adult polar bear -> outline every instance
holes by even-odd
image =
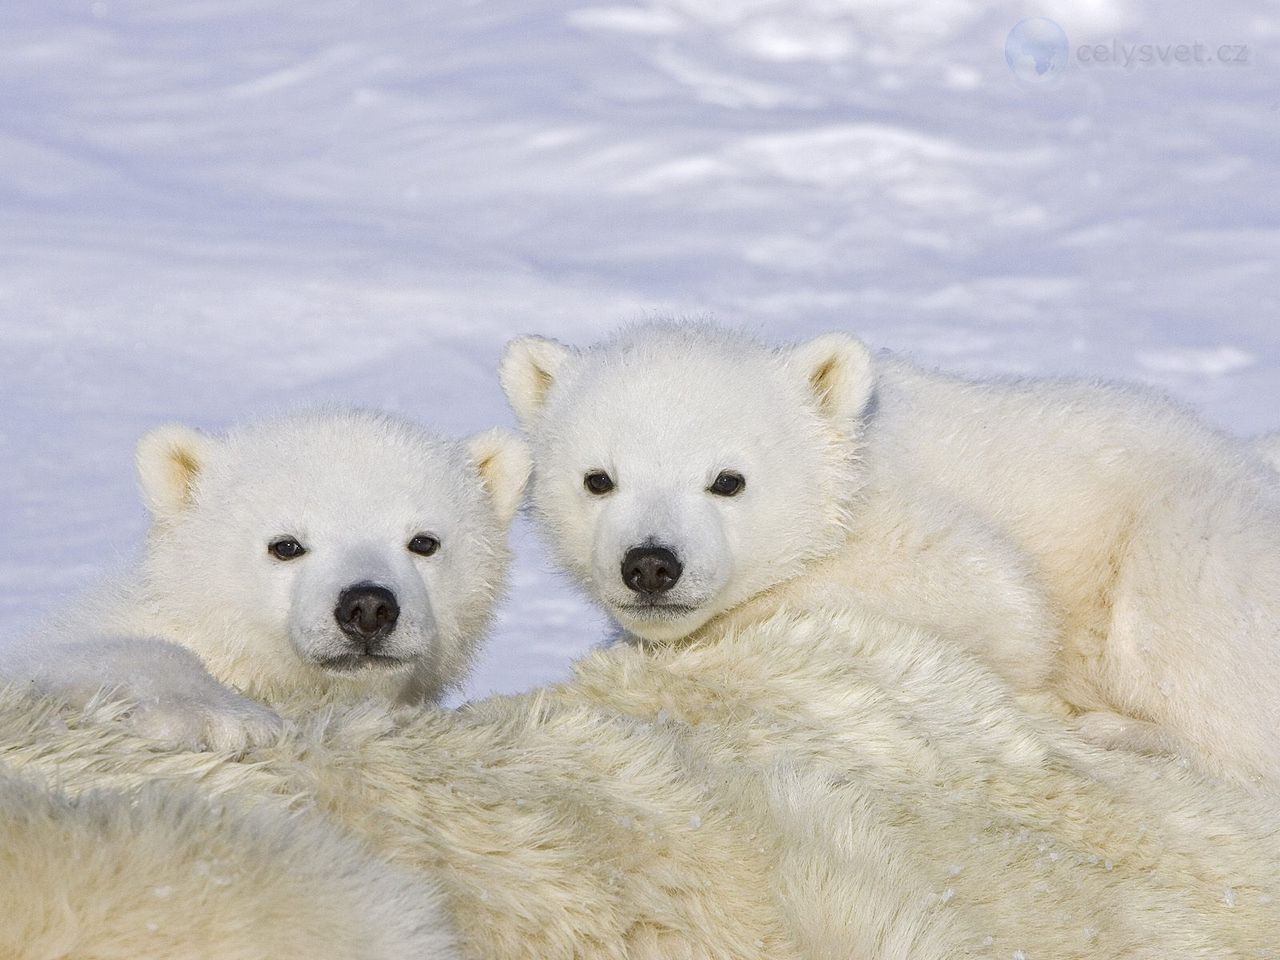
[[[289,416],[246,425],[216,437],[182,427],[163,427],[144,436],[137,447],[138,474],[152,521],[142,565],[34,636],[18,638],[0,652],[0,679],[25,680],[83,701],[107,686],[139,701],[131,721],[158,738],[225,749],[272,737],[279,722],[269,710],[232,692],[217,681],[272,697],[299,688],[412,701],[433,700],[464,677],[494,610],[510,557],[505,538],[529,472],[528,452],[519,438],[498,429],[461,441],[439,437],[414,424],[381,414],[335,410]]]
[[[442,892],[464,957],[489,960],[957,960],[968,957],[1116,960],[1242,960],[1273,956],[1280,939],[1280,806],[1227,784],[1208,785],[1174,762],[1094,749],[1020,710],[994,675],[936,636],[825,606],[813,615],[794,610],[718,636],[649,652],[621,644],[585,659],[569,683],[518,697],[492,698],[455,712],[425,710],[393,722],[366,707],[309,714],[295,733],[236,762],[226,755],[167,752],[109,725],[12,692],[0,695],[0,761],[25,777],[54,779],[72,795],[93,789],[91,826],[124,817],[110,801],[144,782],[148,797],[197,782],[223,818],[192,817],[177,838],[168,818],[134,817],[125,832],[97,831],[92,863],[137,862],[132,851],[173,845],[159,883],[195,876],[192,901],[147,890],[130,873],[122,895],[112,882],[84,883],[75,860],[51,862],[42,844],[67,817],[82,834],[74,808],[49,817],[54,829],[33,829],[16,817],[0,835],[0,954],[12,960],[207,960],[280,958],[254,939],[274,935],[278,944],[315,916],[353,917],[349,878],[323,883],[323,862],[290,844],[286,818],[327,815],[426,886]],[[303,866],[298,874],[258,862],[258,847],[229,841],[226,822],[245,807],[268,844],[260,857]],[[269,909],[302,891],[312,897],[299,917]],[[201,888],[200,862],[226,885]],[[444,947],[408,955],[434,960],[452,956]],[[389,882],[383,887],[414,904],[412,891]],[[344,956],[320,943],[315,960]]]
[[[533,504],[563,562],[632,634],[655,642],[717,630],[767,615],[783,601],[849,597],[967,645],[1023,691],[1049,691],[1079,714],[1088,733],[1101,741],[1191,752],[1219,772],[1280,787],[1280,504],[1280,487],[1252,447],[1217,434],[1162,398],[1128,388],[1062,381],[969,382],[920,370],[894,358],[875,358],[854,338],[836,333],[781,351],[712,327],[656,324],[641,327],[582,352],[539,337],[512,341],[500,367],[503,386],[534,450]]]
[[[101,790],[76,797],[0,771],[0,904],[0,955],[9,960],[362,960],[452,959],[457,956],[452,928],[437,889],[422,878],[394,868],[359,843],[318,820],[266,810],[245,813],[194,790],[170,786],[126,791]],[[40,891],[40,903],[31,903],[32,891]]]

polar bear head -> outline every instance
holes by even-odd
[[[685,636],[713,617],[798,574],[806,564],[835,550],[845,537],[850,505],[859,488],[860,417],[873,395],[870,352],[857,340],[843,335],[827,335],[789,349],[775,350],[744,337],[704,325],[643,325],[597,347],[578,351],[542,338],[521,338],[508,345],[500,370],[504,390],[532,445],[534,465],[532,504],[563,563],[630,634],[659,642]]]
[[[144,567],[145,595],[169,638],[195,649],[218,679],[261,690],[290,690],[300,685],[431,700],[462,679],[495,608],[509,560],[506,536],[530,468],[524,442],[497,429],[461,442],[440,438],[402,420],[376,414],[345,412],[302,415],[243,427],[219,437],[176,426],[157,428],[142,439],[136,452],[141,484],[152,519]]]

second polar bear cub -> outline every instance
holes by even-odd
[[[139,702],[138,726],[164,739],[224,746],[261,738],[275,719],[265,709],[230,692],[212,679],[268,696],[304,689],[406,701],[433,700],[464,677],[497,604],[509,559],[506,537],[529,471],[528,451],[518,437],[497,429],[463,441],[442,438],[408,422],[380,414],[335,410],[245,425],[219,437],[176,426],[158,428],[141,439],[136,454],[141,485],[152,520],[143,563],[73,611],[0,653],[0,678],[27,680],[72,696],[111,686]]]
[[[1280,487],[1255,447],[1218,434],[1163,398],[1133,388],[1064,381],[965,381],[871,354],[856,338],[837,333],[782,350],[710,326],[644,325],[591,349],[577,350],[537,337],[512,342],[501,365],[502,385],[534,448],[533,504],[563,562],[630,634],[664,642],[741,624],[789,604],[857,603],[935,631],[970,648],[1016,685],[1076,714],[1091,737],[1119,745],[1187,752],[1218,772],[1280,786]]]

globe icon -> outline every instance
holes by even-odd
[[[1036,86],[1046,86],[1055,82],[1065,68],[1068,60],[1068,39],[1062,28],[1055,22],[1046,18],[1029,18],[1021,21],[1014,26],[1008,35],[1005,45],[1005,58],[1012,73],[1019,81]]]

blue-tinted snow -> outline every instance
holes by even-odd
[[[973,373],[1065,373],[1138,379],[1162,385],[1232,431],[1280,427],[1280,7],[1236,0],[1195,8],[1126,0],[994,4],[980,0],[657,0],[587,4],[526,0],[414,4],[372,0],[77,0],[11,0],[0,9],[0,631],[14,630],[136,552],[145,524],[132,481],[131,444],[145,427],[173,419],[215,428],[247,415],[323,400],[388,406],[459,432],[510,420],[492,371],[506,337],[532,331],[586,343],[626,320],[661,314],[711,315],[781,341],[840,326],[927,363]],[[470,693],[518,689],[561,675],[568,660],[603,634],[602,622],[561,582],[523,527],[513,597]],[[1009,29],[1031,15],[1053,18],[1069,37],[1069,61],[1051,86],[1018,82],[1004,60]],[[1170,60],[1125,67],[1081,62],[1079,50],[1141,44],[1167,45]],[[1207,62],[1177,63],[1175,45],[1208,50]]]

